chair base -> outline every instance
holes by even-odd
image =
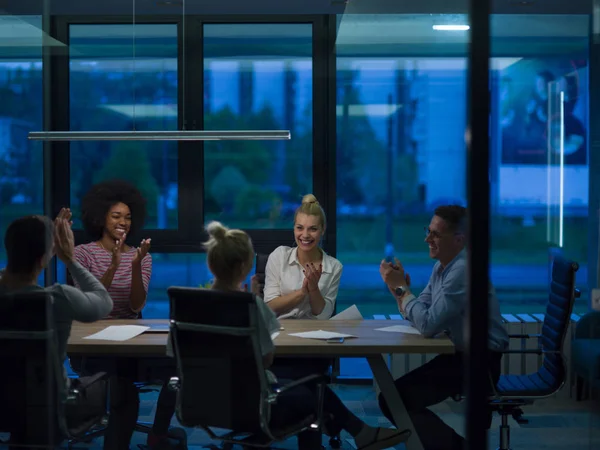
[[[185,432],[181,433],[175,432],[171,426],[167,434],[167,438],[177,441],[175,448],[178,450],[187,450],[187,436]],[[138,421],[135,427],[135,431],[147,434],[151,433],[153,425],[152,423]],[[137,446],[144,450],[142,447],[143,443]],[[180,428],[178,428],[179,431],[184,431]],[[148,448],[145,445],[144,448]]]
[[[339,434],[330,438],[329,443],[330,447],[334,449],[338,449],[342,448],[342,442]]]
[[[499,427],[499,446],[497,450],[511,450],[510,443],[510,427],[508,424],[508,414],[501,414],[502,423]]]

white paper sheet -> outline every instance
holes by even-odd
[[[280,332],[278,331],[271,333],[271,339],[274,340],[280,335]]]
[[[363,320],[363,317],[358,309],[356,305],[352,305],[352,306],[348,308],[336,315],[329,320]]]
[[[411,334],[415,334],[419,335],[421,334],[416,328],[406,325],[395,325],[393,326],[392,326],[381,328],[376,329],[375,331],[395,332],[402,333]]]
[[[116,341],[125,341],[133,338],[141,334],[150,328],[149,326],[127,325],[120,325],[118,326],[110,326],[99,332],[89,336],[84,337],[83,339]]]
[[[320,339],[325,340],[335,338],[352,338],[357,337],[352,335],[333,332],[321,330],[316,330],[318,331],[313,331],[297,333],[290,334],[290,336],[293,336],[310,339]]]

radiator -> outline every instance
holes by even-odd
[[[502,318],[508,334],[527,334],[531,335],[540,334],[545,314],[503,314]],[[510,354],[503,357],[502,366],[502,374],[511,374],[522,375],[536,372],[542,365],[542,356],[533,354],[526,355]],[[394,379],[398,378],[412,370],[416,369],[436,356],[435,354],[395,354],[391,355],[385,355]],[[569,329],[567,333],[563,349],[567,371],[567,376],[565,387],[559,392],[558,397],[574,397],[574,381],[571,376],[570,361],[570,344],[580,315],[572,313]],[[510,350],[526,349],[535,349],[539,340],[535,338],[528,339],[511,339]],[[379,320],[388,319],[393,321],[403,319],[400,314],[387,315],[374,315],[373,318]],[[375,382],[375,389],[379,390]]]

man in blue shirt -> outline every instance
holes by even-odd
[[[459,394],[463,391],[463,375],[465,366],[463,353],[466,348],[464,324],[468,306],[467,291],[467,264],[465,254],[466,236],[465,232],[466,208],[455,205],[437,207],[429,225],[425,230],[425,241],[429,246],[430,257],[437,260],[427,285],[418,297],[410,291],[410,278],[398,260],[393,263],[381,261],[380,274],[396,301],[400,311],[424,336],[429,337],[445,332],[455,344],[456,354],[439,355],[429,362],[396,380],[395,384],[409,413],[416,431],[420,437],[426,450],[463,449],[464,439],[427,408]],[[498,301],[491,283],[487,299],[481,299],[489,302],[489,332],[488,343],[491,355],[487,362],[492,382],[496,384],[500,375],[501,352],[508,347],[508,336],[502,323]],[[385,416],[393,420],[384,398],[380,395],[379,404]],[[491,409],[488,417],[491,424]]]

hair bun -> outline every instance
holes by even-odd
[[[221,241],[225,238],[228,231],[228,228],[224,226],[224,225],[217,221],[212,221],[205,227],[210,237],[214,238],[217,241]]]
[[[319,203],[316,197],[312,194],[308,194],[304,196],[302,200],[302,204],[319,204]]]

